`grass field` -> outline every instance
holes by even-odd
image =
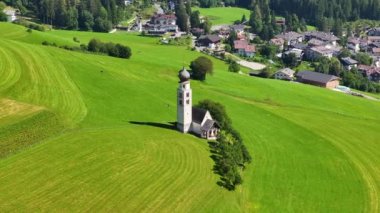
[[[250,11],[246,9],[242,8],[232,7],[226,7],[206,8],[200,8],[196,7],[191,9],[194,11],[198,10],[200,12],[201,16],[205,16],[209,18],[211,21],[213,25],[232,24],[233,24],[233,22],[237,20],[241,20],[243,15],[245,15],[247,19],[248,20],[250,16]]]
[[[306,85],[266,79],[253,78],[228,72],[228,67],[223,62],[213,59],[215,72],[205,83],[192,82],[195,103],[199,100],[207,98],[223,103],[254,159],[244,173],[244,184],[232,193],[216,185],[218,178],[212,171],[213,164],[206,141],[174,131],[168,123],[176,120],[176,102],[177,72],[181,67],[200,55],[183,47],[159,45],[156,38],[148,38],[126,33],[106,34],[83,32],[57,31],[27,33],[25,28],[10,24],[0,23],[0,129],[17,130],[15,134],[31,131],[33,135],[42,136],[26,145],[21,143],[19,149],[10,146],[11,153],[0,159],[0,206],[3,211],[49,211],[72,212],[86,211],[169,212],[374,212],[380,212],[380,103]],[[79,45],[71,40],[74,36],[84,43],[95,37],[104,41],[118,42],[129,45],[133,52],[132,58],[128,60],[69,51],[53,47],[42,46],[40,42],[46,40],[69,45]],[[0,146],[20,141],[0,132]]]

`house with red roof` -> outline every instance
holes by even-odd
[[[239,54],[241,56],[248,57],[252,57],[254,56],[256,52],[256,48],[255,46],[248,43],[248,41],[244,40],[235,40],[234,42],[234,46],[235,52]]]

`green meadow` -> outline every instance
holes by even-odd
[[[234,7],[223,7],[207,8],[203,8],[195,7],[191,9],[194,11],[198,10],[202,16],[208,17],[214,26],[215,25],[231,24],[235,21],[237,20],[241,20],[243,15],[245,15],[247,20],[249,19],[250,15],[250,11],[246,9],[242,8]]]
[[[74,31],[27,32],[25,28],[12,24],[0,23],[0,211],[120,212],[380,212],[380,102],[368,100],[302,84],[250,77],[228,72],[228,67],[224,62],[211,58],[214,63],[214,75],[208,77],[205,83],[192,81],[194,103],[206,98],[222,103],[233,121],[233,125],[241,134],[253,158],[252,162],[243,173],[243,184],[231,193],[215,184],[219,177],[212,171],[213,163],[207,141],[174,131],[170,123],[176,120],[176,89],[178,85],[177,73],[180,68],[201,55],[184,47],[160,45],[157,38],[149,38],[127,33],[106,34]],[[133,54],[129,60],[68,50],[40,45],[42,41],[54,42],[60,45],[79,46],[72,37],[85,44],[92,38],[125,44],[131,47]]]

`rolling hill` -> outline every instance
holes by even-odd
[[[254,160],[244,172],[244,183],[233,192],[227,191],[216,184],[218,176],[212,172],[213,163],[207,142],[191,135],[184,135],[172,129],[170,123],[176,120],[176,104],[177,70],[202,54],[181,47],[159,45],[157,39],[124,33],[108,34],[68,31],[36,32],[28,33],[25,28],[16,25],[0,23],[0,32],[0,205],[3,211],[73,211],[218,212],[378,212],[380,208],[380,102],[367,100],[301,84],[254,78],[228,72],[228,65],[213,58],[215,73],[204,83],[192,81],[194,102],[208,98],[222,103],[233,120],[233,126],[240,131]],[[74,46],[73,37],[77,37],[84,44],[93,38],[126,44],[131,47],[133,54],[130,60],[70,51],[54,47],[41,46],[41,41],[46,41]]]

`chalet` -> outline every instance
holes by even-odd
[[[299,82],[312,85],[330,89],[335,88],[338,86],[339,86],[339,82],[340,78],[336,76],[326,74],[310,71],[302,71],[297,73],[296,77]]]
[[[309,31],[311,32],[306,32],[304,35],[306,40],[317,39],[322,41],[328,44],[335,46],[337,45],[337,41],[340,39],[332,34],[318,31]]]
[[[11,7],[7,7],[3,9],[3,13],[7,16],[7,20],[8,22],[12,22],[16,20],[17,19],[16,14],[16,9],[15,9]]]
[[[380,68],[378,67],[363,65],[358,65],[358,71],[365,77],[369,80],[377,82],[380,82]]]
[[[360,39],[356,38],[351,38],[353,37],[349,38],[348,39],[347,43],[347,47],[349,50],[353,50],[352,51],[357,53],[358,52],[360,51]]]
[[[294,79],[295,70],[294,72],[293,70],[288,68],[283,68],[285,69],[282,69],[278,71],[274,74],[274,78],[277,79],[282,80],[286,80],[290,81]]]
[[[372,48],[371,53],[373,56],[380,56],[380,47],[378,48]]]
[[[369,36],[380,36],[380,27],[376,27],[378,28],[373,28],[368,31],[367,34]]]
[[[230,28],[231,31],[234,31],[238,34],[244,33],[245,25],[241,24],[237,25],[231,25]]]
[[[357,67],[358,63],[359,62],[349,57],[344,57],[346,58],[342,58],[341,61],[343,65],[346,69],[350,70],[355,67]]]
[[[284,43],[285,43],[284,39],[280,38],[274,38],[270,40],[269,43],[278,47],[281,52],[284,48]]]
[[[290,45],[298,43],[302,43],[304,39],[304,36],[296,32],[291,32],[293,31],[289,32],[288,32],[280,34],[274,37],[279,38],[280,38],[284,40],[285,42],[285,44]]]
[[[305,52],[305,56],[310,60],[316,60],[321,57],[324,57],[331,58],[334,56],[340,55],[339,54],[342,48],[337,46],[325,45],[327,46],[319,46],[308,48]]]
[[[301,61],[303,57],[304,53],[304,51],[300,49],[294,48],[293,48],[289,50],[284,52],[283,55],[283,56],[291,54],[294,54],[299,62],[300,61]]]
[[[368,36],[367,40],[368,44],[375,43],[380,43],[380,36]]]
[[[193,28],[192,27],[191,32],[194,36],[199,37],[204,34],[204,29],[200,28]]]
[[[147,30],[149,34],[164,34],[168,32],[178,32],[178,27],[176,24],[176,16],[171,14],[157,14],[153,16],[149,22],[145,25],[145,29]]]
[[[234,46],[235,52],[242,56],[247,57],[253,57],[256,51],[256,47],[254,45],[250,45],[246,40],[235,40],[234,42]]]
[[[221,38],[217,35],[203,35],[202,37],[201,35],[197,41],[197,45],[200,46],[205,46],[211,49],[215,49],[217,45],[221,42]]]
[[[318,39],[312,38],[314,39],[310,39],[308,42],[308,46],[314,47],[317,46],[322,46],[326,44],[327,43],[323,41]]]

